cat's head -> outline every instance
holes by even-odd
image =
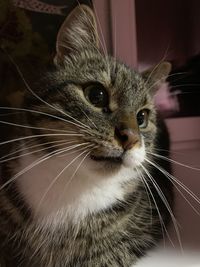
[[[48,148],[56,152],[61,148],[65,147],[67,151],[75,155],[80,155],[80,160],[87,155],[86,161],[95,169],[106,171],[124,166],[133,169],[138,166],[144,161],[145,153],[153,148],[157,130],[156,123],[156,112],[153,102],[153,98],[155,91],[161,81],[166,78],[170,70],[170,64],[165,62],[159,64],[153,70],[140,74],[121,63],[115,59],[101,52],[97,30],[95,17],[91,9],[83,4],[74,9],[64,22],[58,34],[56,47],[57,51],[55,59],[56,70],[52,72],[43,80],[41,84],[36,90],[37,97],[29,97],[26,102],[29,108],[39,111],[40,113],[29,114],[28,119],[32,126],[43,129],[34,129],[37,133],[44,135],[39,142],[46,143]],[[61,140],[68,142],[59,146]],[[45,130],[44,128],[55,129],[56,131]],[[73,147],[70,151],[69,146]],[[44,114],[50,114],[50,116]]]

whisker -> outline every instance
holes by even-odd
[[[166,152],[175,154],[180,155],[185,155],[182,151],[182,153],[175,150],[169,149],[171,150],[163,149],[154,148],[155,151],[162,152]],[[149,154],[149,151],[148,152]]]
[[[170,214],[171,216],[172,214],[172,218],[176,220],[175,217],[172,212],[171,208],[167,199],[166,198],[166,197],[162,191],[160,187],[156,181],[147,169],[148,168],[145,168],[141,163],[141,166],[149,178],[152,183],[156,189],[159,195],[163,201],[163,202],[166,206],[166,207],[168,210]]]
[[[148,77],[145,83],[145,87],[146,87],[152,76],[156,71],[159,66],[161,66],[159,65],[163,63],[162,62],[166,59],[169,48],[169,45],[165,52],[163,56],[159,62],[157,62],[159,63],[155,65],[152,70],[148,76]],[[163,79],[164,78],[160,79],[160,81],[163,80]],[[169,77],[169,76],[170,75],[166,76]]]
[[[117,58],[117,26],[116,13],[114,15],[114,58]]]
[[[10,110],[14,110],[27,112],[34,113],[46,116],[52,118],[57,119],[64,122],[69,123],[78,127],[79,128],[80,128],[87,129],[81,125],[78,124],[74,122],[70,121],[58,116],[50,114],[45,112],[34,110],[23,108],[6,107],[2,107],[1,105],[0,109]]]
[[[86,158],[91,152],[95,147],[94,145],[93,147],[88,150],[87,150],[83,152],[87,153],[80,162],[76,168],[74,172],[71,176],[68,181],[65,185],[63,190],[63,194],[64,193],[66,189],[70,184],[75,176],[77,172],[83,163]],[[81,154],[83,154],[82,152]]]
[[[101,37],[101,39],[99,35],[98,34],[98,39],[101,46],[104,54],[104,58],[106,62],[107,72],[110,77],[110,65],[109,60],[108,51],[106,43],[103,32],[99,17],[98,16],[98,15],[95,5],[93,5],[93,9],[95,14],[96,20],[99,30]],[[98,48],[98,52],[101,54],[99,50]],[[96,31],[96,29],[93,30]]]
[[[152,76],[155,72],[161,63],[162,61],[162,59],[159,63],[154,66],[152,70],[148,76],[148,77],[144,85],[146,87],[150,80]],[[151,87],[150,88],[151,90]]]
[[[62,152],[66,154],[60,155],[57,157],[63,157],[68,156],[75,153],[80,151],[88,147],[90,147],[94,145],[89,143],[91,142],[87,142],[87,143],[84,144],[90,144],[88,146],[80,148],[74,151],[66,153],[65,152],[65,151]],[[81,145],[76,146],[78,147]]]
[[[172,219],[175,231],[176,231],[177,238],[181,249],[182,252],[183,250],[183,248],[180,233],[176,218],[175,217],[169,204],[169,203],[157,182],[155,180],[146,168],[141,164],[141,166],[147,175],[154,186],[161,199],[166,207]]]
[[[84,110],[83,110],[79,107],[82,112],[86,117],[88,120],[89,121],[90,121],[93,126],[98,130],[98,128],[94,122],[93,122],[91,118],[89,118],[89,117]]]
[[[162,217],[160,211],[158,207],[158,205],[152,192],[151,189],[148,184],[142,172],[140,170],[140,176],[142,180],[143,183],[149,192],[151,197],[153,201],[158,214],[161,227],[162,234],[163,236],[164,244],[165,246],[165,240],[164,236],[165,238],[164,229],[167,234],[167,230]],[[152,218],[151,219],[152,221]]]
[[[30,170],[31,169],[45,161],[49,159],[62,153],[64,152],[62,151],[66,151],[66,148],[62,148],[64,149],[60,149],[54,152],[49,153],[41,157],[30,164],[22,170],[20,171],[16,174],[10,179],[6,182],[0,187],[0,191],[2,190],[11,183],[13,182],[19,177]]]
[[[19,172],[6,182],[0,187],[0,191],[2,190],[11,183],[15,181],[18,177],[22,175],[28,171],[32,168],[36,166],[46,160],[52,157],[55,154],[52,152],[50,153],[46,154],[48,155],[43,156],[36,160],[26,167],[21,171]]]
[[[189,195],[199,204],[200,204],[200,198],[195,194],[184,184],[179,180],[164,169],[159,165],[147,159],[144,159],[156,168],[162,173],[169,179],[173,181],[177,184]]]
[[[177,73],[164,76],[160,79],[158,80],[149,87],[148,86],[148,91],[149,91],[154,87],[157,85],[158,85],[164,80],[170,77],[176,76],[184,74],[184,72],[180,73]],[[156,65],[156,68],[158,67],[160,63]],[[156,69],[154,68],[153,70],[155,71]],[[147,85],[147,83],[144,84]],[[180,77],[179,79],[181,79]]]
[[[148,188],[143,180],[144,178],[143,173],[136,167],[135,166],[137,173],[139,174],[139,178],[141,175],[142,182],[144,186],[148,200],[151,212],[151,225],[152,223],[152,211],[153,209],[149,195],[149,191]]]
[[[95,14],[97,24],[99,28],[99,33],[100,31],[101,38],[98,36],[99,43],[100,43],[104,53],[104,56],[107,57],[108,53],[106,43],[103,32],[101,25],[100,20],[98,16],[97,11],[95,7],[95,5],[93,5],[93,9]],[[94,29],[95,31],[97,30],[95,29]],[[100,39],[102,38],[102,40]]]
[[[42,203],[51,189],[58,180],[59,178],[66,170],[67,169],[79,158],[85,153],[88,152],[87,148],[86,150],[85,150],[77,156],[67,164],[68,165],[64,167],[61,171],[52,181],[48,187],[40,200],[39,204],[38,205],[37,209],[38,211]],[[90,153],[91,148],[90,150],[89,148],[89,153]],[[87,153],[86,156],[88,155]],[[85,156],[84,159],[86,158]],[[71,180],[71,177],[70,178]]]
[[[63,112],[63,111],[47,102],[34,92],[31,88],[28,83],[25,79],[22,73],[22,72],[19,67],[11,56],[5,51],[4,51],[6,55],[7,55],[9,59],[15,67],[18,73],[25,85],[28,90],[29,91],[30,91],[33,96],[34,96],[39,100],[46,105],[50,107],[54,110],[55,110],[76,122],[80,125],[81,125],[86,128],[90,128],[90,127],[86,125],[74,118],[70,115],[65,112]]]
[[[2,142],[0,142],[0,146],[3,145],[8,144],[13,142],[22,141],[20,140],[25,140],[33,138],[44,137],[46,137],[51,136],[49,137],[56,136],[83,136],[83,134],[40,134],[36,135],[26,136],[10,140]]]
[[[175,188],[185,200],[194,211],[198,216],[200,216],[200,212],[194,207],[188,199],[179,188],[177,185],[173,180],[169,179],[169,177],[167,177],[173,185]]]
[[[200,85],[200,84],[181,84],[171,85],[170,83],[170,89],[173,88],[174,90],[174,88],[189,87],[198,87],[199,89]],[[177,94],[179,95],[180,94],[188,94],[195,93],[193,92],[188,92],[190,91],[186,92],[179,92],[178,90]],[[196,93],[200,93],[196,91],[194,92]],[[177,91],[173,92],[176,93],[176,92]]]
[[[47,150],[47,147],[46,147],[43,148],[38,150],[31,151],[23,154],[17,155],[19,156],[12,157],[7,159],[7,158],[3,160],[0,160],[0,163],[8,162],[9,161],[20,158],[33,154],[41,152]],[[64,140],[62,143],[56,144],[48,147],[49,148],[54,148],[59,146],[68,144],[68,142],[64,142]],[[68,148],[76,148],[78,146],[85,144],[85,143],[82,144],[69,146]]]
[[[57,141],[45,142],[41,144],[37,144],[32,146],[28,146],[26,142],[26,146],[17,150],[15,150],[15,151],[5,155],[6,156],[2,156],[0,159],[0,161],[4,159],[9,157],[10,156],[14,155],[27,150],[42,146],[43,145],[48,145],[54,143],[61,143],[64,141],[62,140],[55,140]],[[66,142],[66,144],[71,143],[77,142],[77,140],[73,140]],[[29,141],[32,142],[32,141],[33,140]]]
[[[73,133],[77,133],[74,131],[69,131],[60,129],[62,130],[60,130],[48,128],[34,127],[32,126],[19,124],[6,121],[1,121],[0,119],[0,123],[3,124],[14,126],[24,128],[31,129],[44,130],[58,132]]]
[[[200,212],[195,208],[187,198],[182,192],[179,188],[176,183],[167,176],[166,175],[166,174],[164,175],[171,181],[173,185],[180,194],[190,206],[198,216],[200,216]],[[152,161],[153,163],[157,165],[157,169],[158,168],[160,167],[161,169],[160,165],[159,165],[156,163]],[[159,156],[161,155],[153,154],[154,156]],[[150,153],[148,154],[152,154],[153,153]],[[188,167],[186,166],[185,166],[183,167]],[[164,169],[163,170],[164,172]]]
[[[149,152],[147,152],[147,153],[159,158],[160,158],[167,161],[171,163],[174,163],[186,168],[188,168],[196,171],[200,171],[200,168],[193,167],[177,161],[171,159],[165,156],[160,155],[155,153]]]
[[[80,106],[79,108],[81,111],[85,116],[88,120],[90,122],[91,122],[92,125],[97,129],[98,129],[94,122],[91,120],[84,110],[80,109],[82,108]],[[66,99],[66,101],[68,101],[65,95],[66,94],[64,94],[60,91],[58,91],[61,96],[61,97],[65,97]],[[90,126],[89,126],[90,130],[92,130]],[[85,129],[84,127],[85,130],[89,130],[89,129]]]

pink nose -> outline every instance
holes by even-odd
[[[124,150],[130,150],[135,144],[139,142],[139,137],[138,133],[133,133],[135,132],[131,129],[120,129],[116,128],[115,131],[115,136],[122,146]]]

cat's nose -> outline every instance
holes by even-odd
[[[115,128],[115,137],[122,146],[124,150],[129,150],[135,146],[135,144],[139,142],[139,137],[138,133],[134,132],[134,130],[132,129],[125,129]]]

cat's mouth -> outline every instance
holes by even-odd
[[[96,153],[90,155],[91,160],[98,162],[101,162],[107,164],[104,166],[114,166],[112,167],[118,166],[118,167],[122,165],[129,168],[133,168],[134,166],[138,166],[144,161],[145,157],[145,147],[143,146],[136,148],[126,151],[110,151],[106,153],[104,152],[103,154],[101,151],[97,151]]]
[[[105,161],[113,163],[120,164],[123,162],[123,158],[122,156],[114,157],[97,156],[92,155],[91,154],[91,159],[95,161],[103,162],[107,162]]]

